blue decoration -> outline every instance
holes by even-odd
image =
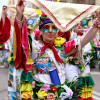
[[[60,81],[58,74],[57,69],[56,69],[52,71],[49,71],[50,76],[51,80],[54,85],[60,85],[61,84]]]

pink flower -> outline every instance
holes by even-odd
[[[50,85],[44,84],[43,87],[40,88],[40,90],[42,90],[46,92],[48,92],[49,89],[50,91]]]
[[[32,83],[32,87],[34,90],[35,86],[35,81],[33,81]]]
[[[79,64],[79,63],[78,59],[76,62],[75,60],[75,64]]]
[[[73,58],[73,57],[74,56],[70,56],[69,58],[71,62]]]
[[[55,100],[55,99],[56,95],[55,97],[54,93],[48,93],[47,98],[47,100]]]

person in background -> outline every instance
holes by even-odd
[[[5,68],[3,67],[7,67],[7,59],[9,55],[9,44],[8,46],[9,43],[8,38],[9,40],[10,34],[10,28],[11,26],[10,21],[6,15],[7,10],[7,6],[3,6],[2,11],[0,22],[0,67]]]
[[[90,60],[92,59],[91,55],[92,51],[92,48],[90,42],[89,43],[85,45],[82,49],[82,55],[85,61],[85,66],[83,66],[81,65],[80,60],[77,59],[77,52],[73,54],[69,55],[70,56],[65,59],[68,59],[66,65],[65,70],[66,68],[66,75],[70,83],[71,82],[77,80],[78,77],[79,79],[79,84],[82,85],[82,90],[83,88],[81,98],[77,98],[80,100],[92,100],[92,93],[94,85],[95,85],[93,80],[91,76],[90,75],[90,68],[89,63],[90,65]],[[82,28],[81,22],[76,25],[75,26],[73,29],[71,36],[71,39],[79,38],[80,37],[85,34],[86,34],[84,31],[83,26]],[[83,81],[84,80],[86,81]],[[85,83],[86,82],[88,83]]]

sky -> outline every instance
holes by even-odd
[[[0,9],[1,9],[3,5],[7,5],[8,1],[9,0],[0,0]]]

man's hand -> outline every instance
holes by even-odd
[[[2,14],[1,17],[3,21],[3,26],[4,26],[6,14],[7,12],[7,6],[3,6],[2,10]]]
[[[24,1],[26,0],[18,0],[18,2],[16,6],[17,13],[16,17],[17,15],[17,19],[21,21],[22,19],[23,14],[24,10]]]
[[[3,19],[6,15],[7,10],[7,6],[3,6],[2,11],[2,17]]]

